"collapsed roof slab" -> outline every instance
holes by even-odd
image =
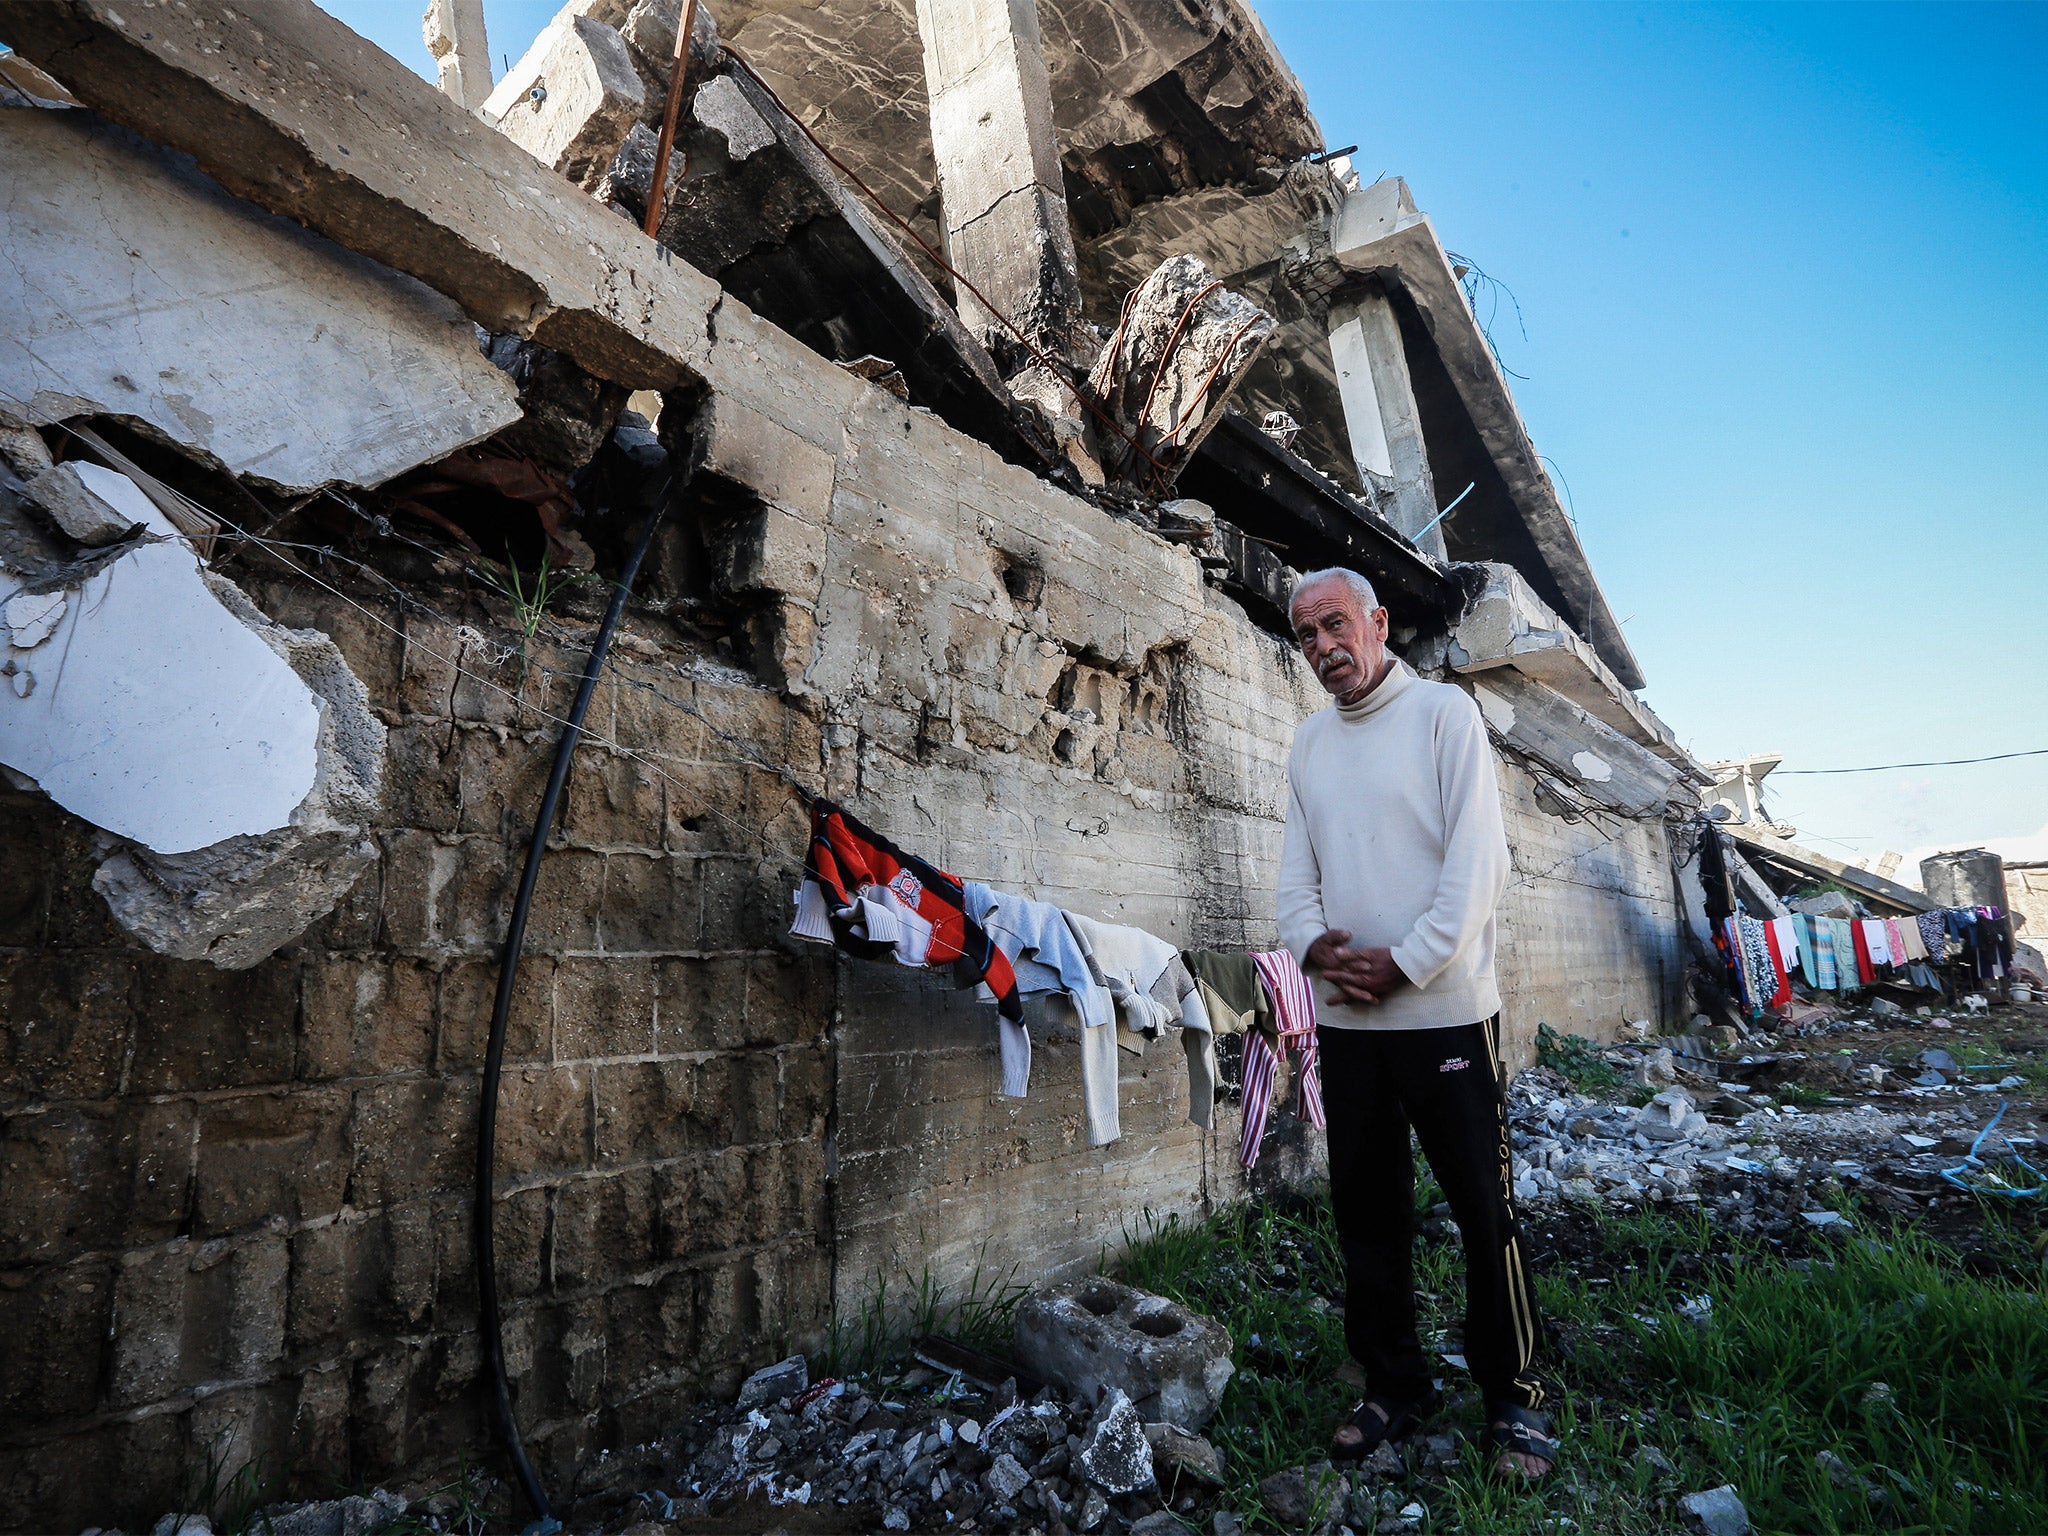
[[[1625,687],[1642,688],[1644,678],[1593,572],[1577,533],[1538,457],[1502,371],[1428,217],[1418,211],[1402,178],[1386,178],[1347,196],[1332,222],[1329,255],[1357,279],[1377,285],[1396,302],[1436,482],[1447,499],[1471,483],[1474,501],[1444,524],[1449,551],[1458,559],[1498,559],[1514,565],[1578,628]]]
[[[1864,869],[1843,862],[1785,838],[1779,838],[1753,826],[1722,825],[1724,834],[1748,853],[1765,857],[1798,873],[1819,879],[1836,881],[1858,895],[1904,913],[1919,913],[1936,910],[1936,905],[1923,893]]]
[[[1322,146],[1303,91],[1248,4],[1233,0],[1195,6],[1176,0],[1039,0],[1038,17],[1057,136],[1071,183],[1079,176],[1099,201],[1122,206],[1241,176],[1260,160],[1293,160]],[[938,201],[923,60],[914,0],[725,0],[716,7],[722,32],[843,160],[899,212],[934,215]],[[1147,272],[1171,251],[1159,250],[1143,263]]]
[[[106,116],[187,154],[228,190],[433,286],[490,331],[519,333],[568,354],[589,373],[635,389],[667,390],[698,376],[712,346],[709,322],[722,297],[714,281],[691,268],[308,0],[275,0],[253,15],[157,0],[0,0],[0,34]]]
[[[1475,677],[1506,668],[1552,689],[1620,734],[1683,770],[1689,779],[1704,786],[1711,776],[1685,751],[1662,720],[1614,675],[1590,646],[1538,597],[1514,568],[1491,562],[1480,565],[1486,581],[1459,619],[1446,644],[1446,659],[1453,672]]]
[[[241,475],[293,493],[335,482],[368,487],[499,431],[520,418],[516,387],[477,349],[475,329],[455,306],[430,289],[232,196],[182,159],[87,110],[0,110],[0,160],[10,173],[0,187],[0,314],[0,407],[36,425],[85,416],[120,417]]]

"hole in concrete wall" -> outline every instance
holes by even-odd
[[[1081,1306],[1095,1316],[1107,1316],[1117,1311],[1122,1298],[1115,1292],[1106,1288],[1093,1288],[1084,1292],[1077,1298]]]
[[[1005,589],[1014,604],[1026,608],[1036,608],[1042,600],[1045,578],[1042,568],[1034,562],[999,551],[997,557],[999,575]]]
[[[1062,730],[1056,738],[1054,744],[1054,754],[1063,763],[1069,766],[1077,765],[1080,753],[1080,741],[1073,730]]]
[[[1180,1332],[1184,1326],[1183,1321],[1178,1315],[1167,1312],[1155,1312],[1134,1318],[1132,1325],[1136,1330],[1155,1338],[1168,1338]]]

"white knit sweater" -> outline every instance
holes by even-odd
[[[1454,1027],[1482,1021],[1501,1009],[1494,971],[1494,911],[1510,869],[1495,764],[1479,710],[1467,693],[1452,685],[1423,680],[1397,659],[1390,674],[1357,706],[1326,706],[1300,725],[1293,742],[1288,769],[1290,792],[1278,896],[1278,924],[1283,943],[1302,961],[1310,944],[1328,929],[1348,929],[1352,947],[1388,947],[1408,982],[1371,1007],[1331,1004],[1328,985],[1316,985],[1320,1023],[1336,1028],[1399,1029]]]

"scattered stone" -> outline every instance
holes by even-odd
[[[1659,1476],[1670,1477],[1677,1475],[1673,1464],[1663,1452],[1654,1446],[1639,1445],[1633,1455],[1633,1460]]]
[[[1129,1527],[1129,1536],[1186,1536],[1187,1526],[1178,1515],[1169,1510],[1158,1510],[1137,1520]]]
[[[1231,1512],[1219,1510],[1214,1513],[1211,1523],[1212,1536],[1242,1536],[1243,1527],[1237,1516]]]
[[[1011,1453],[1004,1452],[997,1455],[982,1476],[983,1484],[1000,1502],[1011,1503],[1032,1481],[1032,1477]]]
[[[1326,1461],[1278,1472],[1259,1482],[1259,1496],[1268,1515],[1280,1525],[1293,1530],[1308,1527],[1312,1517],[1316,1517],[1316,1530],[1333,1529],[1346,1511],[1349,1491],[1344,1478]]]
[[[1848,1218],[1838,1211],[1831,1210],[1802,1211],[1803,1218],[1817,1228],[1825,1228],[1850,1225]]]
[[[794,1355],[756,1372],[742,1384],[736,1406],[742,1412],[792,1396],[805,1390],[809,1384],[807,1361],[802,1355]]]
[[[1871,1383],[1861,1395],[1860,1402],[1865,1409],[1873,1409],[1891,1406],[1894,1400],[1894,1393],[1890,1384],[1881,1381]]]
[[[160,1518],[152,1529],[151,1536],[214,1536],[209,1517],[203,1514],[167,1514]]]
[[[1676,1082],[1675,1058],[1670,1048],[1660,1047],[1643,1056],[1637,1064],[1631,1079],[1639,1087],[1663,1088]]]
[[[372,1536],[406,1513],[407,1501],[380,1489],[367,1496],[350,1496],[336,1500],[294,1503],[269,1507],[251,1526],[273,1536]],[[186,1528],[185,1536],[192,1536],[191,1527]]]
[[[1048,1285],[1026,1297],[1017,1308],[1014,1331],[1016,1359],[1030,1371],[1091,1402],[1101,1402],[1112,1392],[1122,1392],[1135,1404],[1142,1421],[1167,1422],[1198,1432],[1214,1414],[1234,1368],[1230,1335],[1220,1324],[1167,1300],[1101,1276]]]
[[[1221,1487],[1223,1480],[1223,1461],[1220,1451],[1207,1439],[1169,1424],[1157,1423],[1144,1425],[1144,1434],[1153,1451],[1155,1478],[1161,1488],[1171,1490],[1182,1478],[1211,1487]]]
[[[1109,1494],[1131,1493],[1155,1485],[1153,1453],[1144,1431],[1144,1423],[1122,1390],[1113,1389],[1098,1412],[1079,1453],[1079,1467],[1093,1486]]]
[[[1747,1536],[1750,1524],[1746,1509],[1732,1486],[1725,1484],[1716,1488],[1686,1495],[1679,1501],[1688,1527],[1704,1536]]]
[[[1083,1532],[1091,1532],[1099,1528],[1110,1510],[1103,1493],[1092,1487],[1087,1490],[1076,1520],[1076,1527]]]

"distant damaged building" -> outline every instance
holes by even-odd
[[[1167,1041],[1120,1053],[1121,1140],[1087,1145],[1075,1033],[1034,1017],[1030,1096],[1003,1097],[990,1005],[915,970],[857,963],[786,938],[816,794],[940,866],[1193,948],[1270,945],[1290,733],[1321,699],[1285,628],[1292,573],[1342,563],[1374,580],[1410,662],[1473,691],[1496,741],[1515,867],[1500,919],[1508,1042],[1520,1064],[1540,1023],[1593,1035],[1690,1013],[1674,833],[1710,780],[1636,695],[1643,682],[1434,227],[1397,178],[1362,186],[1326,148],[1299,86],[1248,7],[1121,0],[704,3],[682,50],[680,0],[576,0],[493,88],[461,0],[434,8],[444,96],[312,5],[0,0],[0,520],[0,997],[0,1312],[10,1342],[0,1420],[0,1495],[26,1525],[134,1522],[175,1502],[190,1465],[262,1463],[285,1489],[319,1490],[489,1453],[473,1215],[490,1023],[503,1019],[491,1211],[509,1400],[542,1468],[624,1440],[849,1317],[907,1272],[942,1282],[1087,1265],[1143,1211],[1203,1211],[1243,1191],[1234,1105],[1195,1127],[1182,1052]],[[533,883],[518,903],[534,821],[607,608],[643,546]],[[1260,1177],[1311,1171],[1315,1143],[1285,1116]],[[526,919],[523,964],[494,1009],[514,904]],[[689,58],[666,168],[656,171],[677,56]]]

